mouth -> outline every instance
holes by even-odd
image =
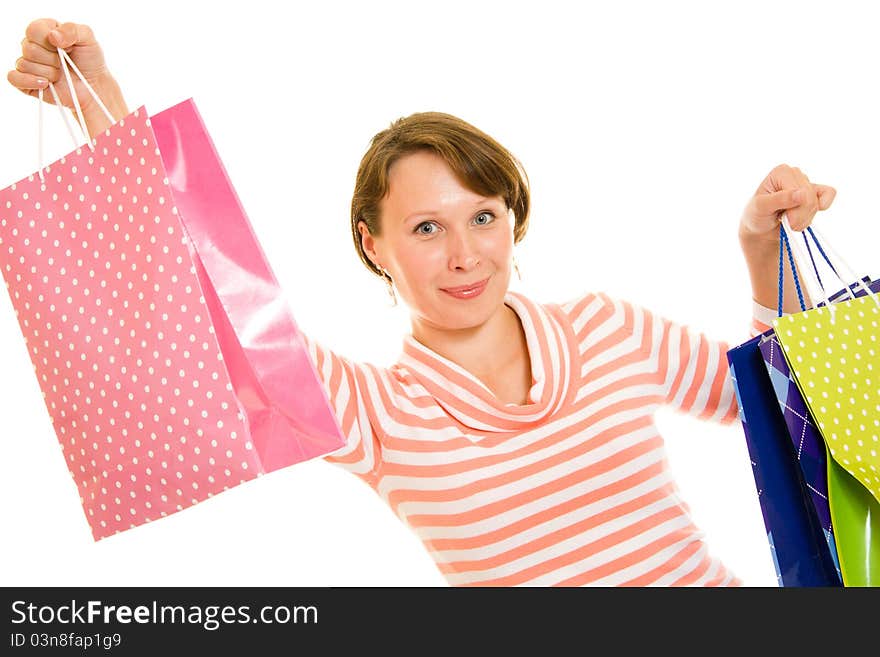
[[[488,284],[489,278],[485,279],[469,285],[446,288],[441,288],[442,291],[456,298],[465,299],[476,297],[482,293]]]

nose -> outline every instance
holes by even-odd
[[[450,236],[448,242],[448,265],[450,270],[470,271],[479,265],[481,261],[476,238],[467,234],[467,232],[461,233],[450,231]]]

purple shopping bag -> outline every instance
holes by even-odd
[[[824,443],[785,360],[781,347],[774,333],[763,334],[758,345],[794,449],[793,453],[801,470],[805,486],[828,545],[829,553],[840,578],[840,568],[828,500],[827,459]]]

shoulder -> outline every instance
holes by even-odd
[[[596,318],[607,319],[614,316],[623,317],[631,313],[637,306],[628,301],[599,290],[586,291],[566,300],[542,304],[546,309],[556,311],[568,318],[572,322],[578,321],[583,322]]]
[[[549,314],[557,318],[561,323],[571,326],[577,333],[587,325],[595,326],[601,324],[625,325],[631,327],[633,323],[633,316],[639,313],[639,307],[625,300],[613,296],[603,291],[594,290],[583,292],[566,300],[551,302],[537,301],[519,292],[511,293],[520,302],[541,308]]]
[[[542,308],[546,310],[560,310],[565,313],[569,314],[575,312],[580,308],[594,304],[604,304],[610,300],[604,293],[591,291],[582,293],[574,297],[562,301],[556,300],[550,301],[536,298],[519,291],[511,291],[507,292],[507,299],[523,305]]]

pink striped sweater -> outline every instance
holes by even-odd
[[[713,341],[629,303],[594,292],[565,304],[540,304],[511,290],[504,301],[518,314],[525,333],[531,361],[533,383],[527,405],[503,404],[472,374],[407,335],[399,361],[387,368],[346,360],[307,338],[310,352],[348,444],[325,458],[364,479],[420,539],[451,586],[461,586],[717,586],[741,585],[739,579],[711,555],[672,478],[653,414],[663,403],[703,419],[729,424],[737,420],[737,407],[726,359],[727,343]],[[766,329],[766,310],[757,305],[751,335]]]

